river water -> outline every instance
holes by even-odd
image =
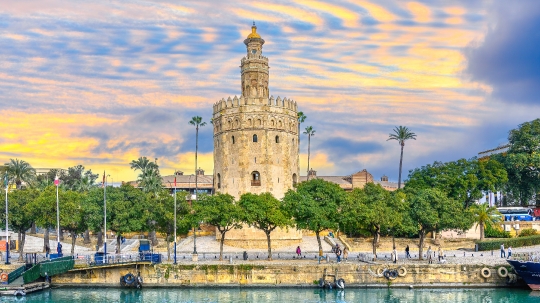
[[[186,302],[193,303],[200,302],[209,303],[213,302],[236,303],[282,302],[287,303],[301,302],[310,303],[334,302],[338,303],[353,302],[394,303],[451,303],[461,302],[480,303],[519,303],[540,302],[540,293],[527,290],[491,289],[363,289],[349,288],[343,291],[299,288],[191,288],[149,288],[141,290],[129,290],[113,288],[57,288],[28,295],[24,297],[0,297],[0,302],[32,302],[47,303],[82,302],[86,303],[119,302],[123,303],[140,302],[158,302],[162,303],[177,302]]]

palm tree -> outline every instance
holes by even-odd
[[[416,134],[410,131],[407,127],[403,126],[398,126],[400,127],[395,127],[394,132],[394,134],[389,134],[389,139],[388,137],[387,141],[392,140],[397,140],[401,147],[401,154],[400,158],[398,184],[398,190],[401,186],[402,162],[403,158],[403,149],[405,145],[405,141],[411,139],[416,140]]]
[[[196,187],[195,192],[195,203],[197,202],[198,194],[198,173],[197,169],[198,165],[197,161],[198,157],[198,137],[199,127],[203,127],[207,123],[202,121],[202,117],[198,116],[194,116],[188,123],[196,127],[196,142],[195,163],[195,183]],[[196,247],[196,232],[194,228],[194,249],[193,254],[195,255],[197,254]]]
[[[300,136],[301,132],[300,127],[301,129],[301,123],[305,122],[305,121],[307,118],[307,116],[301,111],[297,113],[298,123],[298,155],[300,152]]]
[[[472,213],[476,224],[477,223],[480,228],[480,240],[484,240],[485,236],[485,225],[492,226],[498,223],[502,220],[502,216],[495,206],[491,207],[486,203],[481,204],[474,204],[469,208]]]
[[[309,180],[310,161],[310,140],[311,136],[314,136],[315,132],[315,131],[312,126],[309,126],[305,128],[305,130],[304,134],[307,134],[308,136],[308,157],[307,176],[307,180]]]
[[[10,181],[15,183],[17,189],[20,189],[23,182],[27,184],[32,183],[36,178],[36,172],[34,168],[27,162],[23,160],[15,159],[11,159],[7,166],[7,173],[9,177]]]
[[[162,188],[161,183],[161,177],[159,171],[159,167],[156,162],[152,162],[146,157],[140,157],[136,160],[132,160],[131,164],[131,169],[138,170],[141,172],[138,176],[137,180],[141,188],[146,192],[152,192],[157,193]]]

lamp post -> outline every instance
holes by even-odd
[[[4,182],[5,182],[5,194],[6,214],[5,218],[6,222],[6,259],[5,264],[8,265],[10,264],[9,259],[9,241],[8,222],[8,176],[6,172],[4,179],[5,178]]]
[[[106,263],[107,263],[107,222],[106,215],[107,217],[106,204],[106,197],[107,177],[111,176],[109,175],[105,175],[105,171],[104,173],[104,177],[103,178],[104,182],[103,186],[104,190],[104,253],[103,262]]]
[[[176,244],[177,238],[177,190],[176,177],[175,175],[174,186],[174,263],[176,266],[177,262],[177,246],[176,248],[177,242]]]

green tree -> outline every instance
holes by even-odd
[[[399,169],[398,185],[398,189],[401,188],[402,163],[403,157],[403,150],[405,145],[405,141],[411,139],[416,140],[416,134],[410,131],[407,127],[403,126],[398,126],[400,127],[395,127],[394,132],[394,133],[389,134],[389,138],[386,140],[397,140],[401,147],[401,151]]]
[[[284,196],[283,201],[286,209],[289,209],[294,220],[294,223],[298,229],[306,229],[315,232],[318,243],[319,250],[322,250],[322,246],[320,234],[323,230],[330,229],[337,229],[340,215],[339,211],[341,207],[347,199],[346,193],[337,184],[319,179],[312,179],[298,185],[296,190],[289,190]]]
[[[30,203],[30,208],[33,216],[35,220],[36,225],[44,228],[47,230],[56,228],[57,221],[56,213],[57,215],[56,202],[56,186],[49,186],[44,189],[36,199]],[[46,233],[44,239],[44,247],[49,244],[49,235],[50,234]],[[59,190],[59,198],[62,192],[63,191]]]
[[[159,171],[159,167],[156,162],[152,162],[146,157],[140,157],[136,160],[132,160],[130,164],[131,168],[132,169],[140,172],[137,179],[138,185],[142,188],[144,192],[148,192],[156,194],[161,191],[162,187],[162,179]]]
[[[349,199],[342,209],[343,215],[341,221],[345,228],[360,229],[368,231],[372,236],[372,250],[375,258],[377,258],[377,248],[381,233],[391,229],[398,231],[406,221],[404,220],[403,211],[405,202],[396,201],[402,197],[394,195],[377,184],[371,183],[367,183],[362,189],[356,188],[349,195]]]
[[[18,251],[19,255],[19,262],[23,262],[23,253],[26,236],[26,231],[31,227],[34,220],[34,215],[30,208],[34,200],[39,196],[39,192],[29,187],[28,189],[18,190],[8,193],[9,221],[10,228],[18,233],[19,247]],[[3,206],[0,211],[4,214],[6,205],[2,204]]]
[[[464,210],[461,202],[451,199],[443,192],[437,189],[422,189],[411,197],[410,210],[410,216],[413,222],[418,227],[419,241],[419,259],[423,260],[423,246],[426,235],[431,232],[439,232],[445,230],[453,229],[466,230],[472,226],[473,220],[469,211]]]
[[[85,167],[82,165],[76,165],[78,166],[69,167],[66,173],[59,175],[59,179],[61,180],[64,187],[68,189],[80,191],[87,191],[90,187],[95,185],[95,181],[98,179],[98,174],[93,174],[91,170],[85,170]]]
[[[30,184],[34,182],[36,178],[36,172],[34,168],[27,162],[23,160],[15,159],[10,159],[7,168],[7,172],[10,182],[15,183],[17,190],[21,188],[23,182],[27,184]]]
[[[240,198],[239,205],[244,214],[243,219],[244,222],[261,230],[266,234],[268,246],[268,260],[272,260],[271,241],[271,232],[279,227],[284,228],[292,225],[292,220],[288,210],[281,201],[277,200],[271,193],[263,193],[259,195],[250,193],[245,193]]]
[[[68,231],[71,235],[71,255],[74,255],[74,251],[76,242],[77,235],[85,231],[88,227],[85,220],[85,212],[83,203],[85,194],[70,190],[63,191],[59,202],[60,212],[60,224],[64,230]]]
[[[508,179],[506,172],[502,164],[494,160],[480,161],[474,158],[470,160],[462,159],[445,163],[435,161],[433,165],[427,165],[410,171],[409,175],[409,179],[405,187],[406,192],[414,192],[421,189],[436,188],[444,192],[450,198],[461,202],[466,209],[470,205],[483,196],[485,191],[496,191],[502,188]]]
[[[521,124],[518,128],[510,131],[508,138],[510,147],[506,154],[498,155],[494,157],[504,163],[504,165],[508,173],[509,180],[508,185],[508,190],[513,196],[517,198],[522,206],[527,206],[534,197],[539,205],[540,201],[540,118],[535,120]]]
[[[219,193],[213,196],[207,195],[201,198],[198,203],[194,205],[195,212],[198,213],[201,220],[206,223],[216,227],[221,235],[220,244],[220,252],[219,261],[223,260],[223,246],[227,232],[234,228],[241,228],[241,223],[242,215],[239,207],[236,203],[234,197],[228,194],[221,194]]]
[[[475,224],[476,222],[480,228],[480,240],[484,240],[485,236],[485,227],[487,226],[494,227],[495,224],[501,222],[503,216],[499,212],[496,207],[490,207],[487,203],[480,204],[473,204],[470,208]]]
[[[107,191],[107,228],[116,233],[117,247],[120,247],[121,235],[126,233],[135,232],[149,231],[149,220],[157,219],[150,217],[152,206],[149,200],[150,194],[146,194],[128,184],[124,184],[119,187],[109,187]]]
[[[307,126],[304,132],[304,134],[308,135],[308,158],[307,165],[307,180],[309,180],[310,161],[310,141],[311,137],[315,135],[315,131],[312,126]]]

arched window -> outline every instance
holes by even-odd
[[[279,143],[279,136],[276,136],[275,138],[275,142],[278,143]]]
[[[295,174],[292,175],[293,187],[297,185],[297,175]]]
[[[235,138],[236,137],[232,136],[232,144],[235,144]]]
[[[253,186],[260,186],[261,184],[260,175],[258,171],[254,171],[250,174],[252,175],[251,184]]]
[[[217,188],[220,189],[221,187],[221,177],[219,173],[217,175]]]
[[[253,142],[258,142],[258,138],[256,134],[254,134],[253,137]]]

